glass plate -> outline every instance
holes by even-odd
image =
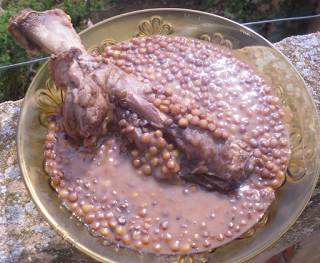
[[[150,36],[154,34],[171,34],[198,38],[237,50],[250,60],[273,84],[285,105],[290,106],[294,119],[290,122],[292,155],[286,176],[286,181],[283,186],[276,190],[276,197],[272,204],[258,224],[253,227],[239,238],[219,248],[205,252],[186,255],[174,255],[142,253],[135,250],[122,247],[97,237],[92,236],[88,231],[61,203],[57,195],[50,186],[44,170],[44,144],[47,132],[46,125],[54,109],[63,99],[63,95],[59,88],[51,81],[47,62],[39,71],[26,94],[21,112],[17,138],[19,162],[24,179],[32,199],[44,217],[57,233],[74,246],[84,253],[101,262],[203,262],[242,262],[248,260],[263,251],[279,239],[292,225],[300,215],[309,201],[319,176],[319,137],[319,125],[315,105],[302,79],[294,68],[288,61],[273,45],[251,30],[227,19],[203,12],[180,9],[153,9],[129,13],[114,17],[99,23],[81,33],[81,39],[88,50],[101,53],[106,46],[137,36]]]

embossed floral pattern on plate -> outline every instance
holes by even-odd
[[[291,132],[291,143],[293,155],[290,161],[286,178],[291,182],[297,182],[297,184],[305,178],[308,178],[308,172],[305,168],[308,162],[316,155],[312,147],[305,144],[304,139],[307,140],[303,131],[296,129]],[[36,91],[34,95],[39,106],[39,112],[38,119],[42,126],[46,127],[57,107],[63,102],[64,92],[54,84],[53,80],[49,79],[44,87]],[[169,23],[159,15],[153,15],[139,23],[138,31],[134,32],[134,36],[149,36],[155,34],[172,34],[175,23]],[[223,250],[223,248],[219,248],[205,252],[187,255],[161,255],[162,259],[167,262],[188,263],[208,262],[214,258],[215,252]],[[271,212],[267,214],[255,226],[237,240],[233,241],[231,246],[237,247],[245,238],[245,242],[250,242],[250,238],[254,238],[254,234],[261,231],[265,228],[269,229],[268,227],[273,221],[269,219],[276,216]],[[229,37],[222,30],[218,32],[208,32],[202,35],[202,39],[214,43],[230,48],[235,48]],[[114,244],[108,240],[97,238],[102,245],[109,249],[108,253],[116,253],[120,252],[124,255],[133,255],[143,261],[143,256],[138,256],[141,254],[131,252],[127,249]],[[104,41],[99,40],[97,45],[89,51],[93,51],[99,54],[103,52],[105,47],[116,43],[117,37],[105,35],[109,38]],[[82,246],[81,241],[74,241],[77,247],[77,242]],[[70,243],[69,235],[65,236]],[[284,188],[286,192],[287,187]],[[201,32],[207,32],[205,30]]]

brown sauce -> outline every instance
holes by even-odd
[[[154,36],[156,37],[134,39],[106,48],[104,56],[129,74],[152,87],[152,92],[149,101],[162,111],[173,116],[176,122],[182,127],[191,125],[210,130],[213,136],[225,139],[232,135],[244,149],[258,159],[254,171],[235,192],[228,194],[206,191],[200,187],[182,181],[174,184],[163,183],[156,180],[152,175],[158,173],[166,174],[179,172],[181,153],[164,138],[161,131],[146,131],[140,138],[141,142],[147,145],[146,152],[141,152],[123,135],[130,132],[132,124],[126,123],[126,119],[121,120],[106,137],[100,138],[95,149],[91,152],[82,146],[82,141],[73,139],[65,133],[62,123],[61,109],[57,109],[56,114],[49,126],[45,153],[47,166],[50,172],[53,184],[66,206],[91,230],[120,244],[144,251],[160,253],[189,253],[206,250],[229,242],[246,231],[260,219],[274,198],[274,189],[283,183],[286,168],[290,157],[288,128],[286,124],[286,116],[274,91],[252,68],[234,56],[230,51],[196,40],[179,37]]]

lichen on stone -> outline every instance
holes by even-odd
[[[320,73],[320,32],[316,33],[302,36],[294,36],[283,40],[275,44],[275,45],[289,60],[296,68],[303,78],[306,84],[308,89],[312,95],[316,104],[319,114],[320,112]]]
[[[14,262],[19,260],[22,255],[36,253],[50,247],[52,242],[56,242],[55,246],[60,248],[62,240],[41,216],[34,205],[29,196],[22,178],[20,172],[17,160],[16,143],[16,134],[18,119],[22,101],[8,102],[0,104],[0,234],[1,238],[0,245],[0,262]]]

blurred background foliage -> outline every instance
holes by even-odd
[[[0,66],[8,65],[49,56],[43,52],[31,57],[23,49],[16,45],[5,29],[7,27],[9,18],[23,8],[30,8],[39,11],[50,9],[57,7],[62,9],[71,16],[72,22],[78,32],[86,28],[91,20],[95,23],[121,13],[150,8],[165,8],[172,7],[199,10],[219,15],[231,19],[240,23],[281,18],[302,16],[315,14],[320,7],[319,0],[164,0],[139,0],[135,1],[129,0],[107,0],[103,1],[91,0],[6,0],[0,1],[1,5],[0,12]],[[16,100],[22,98],[40,66],[43,62],[24,66],[0,70],[0,103],[9,100]],[[306,34],[310,20],[300,20],[296,21],[291,21],[272,23],[266,23],[250,27],[273,43],[281,40],[286,37],[301,34]]]
[[[79,32],[86,28],[88,20],[96,17],[99,11],[103,9],[104,5],[104,1],[88,0],[90,1],[72,0],[67,0],[63,1],[57,0],[10,0],[2,2],[2,14],[0,14],[0,66],[8,65],[49,56],[44,51],[32,57],[28,55],[24,49],[17,45],[6,30],[9,18],[23,8],[30,8],[39,11],[43,11],[57,7],[62,9],[71,16],[72,22],[78,33]],[[23,66],[1,70],[0,71],[0,102],[11,100],[16,100],[24,97],[25,93],[37,71],[44,62]]]

